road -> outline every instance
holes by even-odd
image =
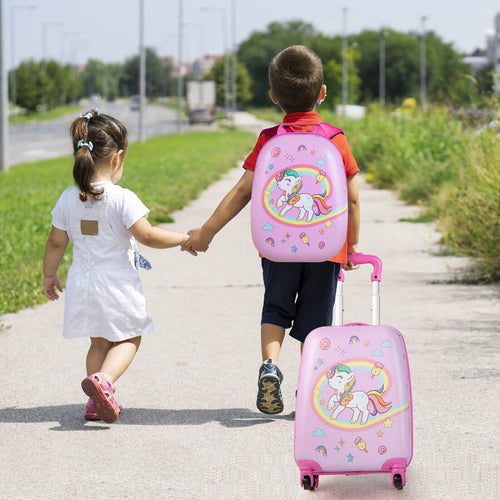
[[[9,165],[58,157],[72,153],[71,143],[69,139],[69,125],[75,116],[70,115],[62,118],[29,124],[9,126]],[[177,133],[177,112],[162,105],[154,104],[146,104],[144,127],[144,134],[146,138],[161,135]],[[139,112],[130,110],[128,102],[118,101],[113,102],[97,101],[83,103],[81,112],[84,112],[93,107],[97,107],[104,113],[114,116],[123,122],[128,128],[130,142],[137,141],[139,136]],[[216,125],[204,125],[188,126],[187,121],[182,124],[182,131],[205,130],[216,127]]]

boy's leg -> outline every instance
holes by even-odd
[[[275,325],[267,323],[261,324],[261,340],[262,360],[265,361],[270,359],[277,365],[279,365],[279,357],[281,348],[285,334],[285,328]]]

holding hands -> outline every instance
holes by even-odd
[[[198,227],[200,228],[195,228],[188,231],[189,238],[182,243],[181,248],[182,251],[187,251],[193,255],[197,256],[197,252],[206,252],[213,237],[209,233],[204,227]]]

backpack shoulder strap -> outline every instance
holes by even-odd
[[[344,134],[343,130],[330,124],[325,122],[321,122],[321,125],[327,133],[326,136],[330,139],[339,134],[345,135]]]
[[[329,139],[333,138],[336,134],[344,134],[343,130],[328,123],[324,122],[319,123],[315,124],[320,126],[315,128],[319,129],[322,133],[321,134],[322,136],[324,132],[324,136]],[[261,134],[265,135],[271,138],[277,135],[281,125],[277,125],[272,127],[261,130]]]
[[[277,133],[279,125],[278,125],[268,128],[262,130],[260,134],[263,135],[265,135],[271,138],[278,134]]]

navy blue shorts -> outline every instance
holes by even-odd
[[[274,262],[262,257],[263,280],[265,288],[264,301],[261,322],[279,326],[287,329],[291,327],[290,335],[303,343],[308,334],[314,329],[321,326],[332,326],[333,310],[338,278],[341,265],[333,262],[305,263],[296,263]]]

